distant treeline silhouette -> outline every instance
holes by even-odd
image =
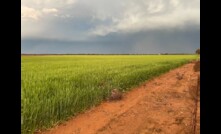
[[[83,53],[75,54],[69,54],[71,53],[63,54],[30,54],[24,53],[20,55],[34,56],[36,55],[36,56],[51,55],[192,55],[195,53],[164,53],[150,54],[101,54],[97,53],[91,54],[92,53],[87,53],[81,54]]]

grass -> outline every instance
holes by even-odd
[[[45,129],[65,120],[74,115],[98,104],[107,97],[112,89],[116,88],[122,91],[127,91],[145,81],[186,63],[193,59],[197,59],[197,55],[129,55],[105,56],[93,55],[89,56],[85,55],[62,55],[53,56],[47,55],[49,56],[22,56],[21,59],[21,78],[22,90],[21,94],[22,108],[22,134],[28,134],[40,129]]]

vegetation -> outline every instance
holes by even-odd
[[[49,55],[45,56],[22,56],[21,69],[22,100],[22,134],[32,133],[37,130],[51,127],[56,124],[91,107],[96,105],[109,96],[112,89],[118,89],[121,91],[127,91],[145,81],[186,63],[198,57],[194,55],[121,55],[116,56],[112,55],[107,56],[103,55],[98,56],[96,55],[79,55],[71,56],[73,55],[52,56]]]
[[[196,54],[199,54],[200,56],[200,48],[196,50]]]

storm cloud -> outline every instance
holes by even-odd
[[[21,7],[21,52],[24,53],[158,53],[162,52],[175,53],[193,53],[196,49],[200,47],[200,0],[188,0],[184,1],[178,0],[123,0],[119,1],[115,0],[35,0],[22,0]]]

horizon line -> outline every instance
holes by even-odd
[[[109,53],[104,54],[96,53],[81,53],[75,54],[77,53],[73,54],[75,53],[59,53],[61,54],[55,53],[42,53],[38,54],[34,53],[21,53],[21,55],[192,55],[196,53],[155,53],[143,54],[139,54],[131,53],[133,54],[128,53],[120,54],[122,53],[117,54]]]

